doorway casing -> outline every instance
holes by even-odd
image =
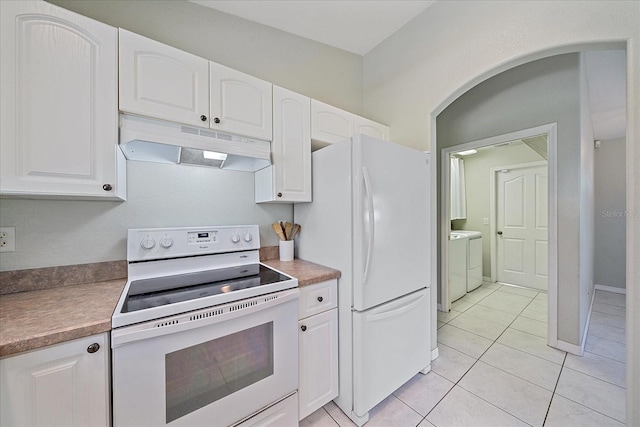
[[[549,223],[548,234],[549,251],[548,256],[549,279],[548,294],[548,345],[577,354],[582,354],[582,349],[572,344],[559,341],[557,337],[558,307],[557,276],[557,180],[557,123],[551,123],[531,128],[450,147],[441,149],[441,198],[439,202],[441,217],[440,229],[441,233],[441,275],[439,286],[441,298],[440,307],[441,311],[449,311],[451,304],[448,293],[448,255],[448,247],[451,225],[449,212],[450,206],[450,169],[449,158],[454,152],[491,146],[498,144],[545,134],[547,138],[548,150],[548,219]],[[582,347],[586,340],[582,339]]]

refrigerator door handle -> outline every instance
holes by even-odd
[[[395,307],[392,309],[380,312],[376,312],[375,314],[370,314],[364,318],[368,322],[379,321],[391,317],[396,317],[411,310],[417,306],[417,305],[422,304],[422,300],[427,297],[425,293],[415,296],[409,301],[408,301],[403,305],[399,307]]]
[[[363,178],[368,208],[368,230],[367,253],[362,282],[363,286],[366,283],[372,256],[372,252],[374,241],[375,226],[374,205],[372,190],[368,170],[364,165],[362,169],[363,173]]]

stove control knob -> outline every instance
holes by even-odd
[[[252,241],[252,235],[248,232],[247,231],[244,235],[244,241],[248,243]]]
[[[160,241],[160,246],[166,249],[171,247],[172,246],[174,242],[172,238],[170,237],[163,237]]]
[[[238,243],[240,240],[240,235],[236,233],[235,233],[231,235],[231,241],[234,243]]]
[[[143,249],[149,250],[155,247],[156,242],[155,241],[153,238],[146,238],[142,240],[140,244]]]

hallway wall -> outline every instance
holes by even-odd
[[[626,278],[626,249],[625,245],[626,235],[626,216],[630,214],[626,211],[625,152],[626,138],[618,138],[601,142],[601,147],[595,150],[595,258],[594,262],[595,282],[597,284],[624,289]]]

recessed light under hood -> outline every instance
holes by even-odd
[[[126,158],[130,160],[213,167],[228,170],[234,170],[254,172],[270,165],[270,143],[266,141],[256,140],[210,130],[175,123],[129,115],[121,113],[119,144]]]

